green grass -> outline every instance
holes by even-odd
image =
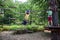
[[[22,29],[34,30],[43,30],[45,28],[43,27],[45,26],[41,25],[42,26],[33,24],[31,25],[5,25],[4,24],[3,29],[7,30],[11,30]]]

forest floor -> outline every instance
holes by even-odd
[[[0,33],[0,40],[51,40],[50,33],[41,32],[37,32],[28,34],[29,33],[23,34],[14,34],[16,35],[11,34],[15,31],[4,31]]]

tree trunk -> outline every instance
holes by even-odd
[[[49,0],[49,5],[50,5],[52,12],[53,12],[52,17],[53,19],[52,18],[53,26],[57,26],[58,27],[58,12],[57,12],[57,1],[56,0]],[[60,35],[59,35],[60,33],[58,31],[54,29],[54,31],[51,32],[51,36],[52,37],[51,40],[60,40],[59,38]],[[59,33],[59,34],[58,33]]]

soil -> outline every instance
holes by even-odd
[[[37,32],[28,34],[29,33],[23,34],[14,34],[16,35],[11,34],[15,31],[4,31],[0,33],[0,40],[51,40],[50,33],[41,32]]]

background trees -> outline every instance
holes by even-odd
[[[22,3],[17,1],[15,3],[12,0],[5,0],[5,1],[4,0],[0,0],[0,8],[4,8],[4,18],[3,19],[5,23],[7,23],[8,24],[9,23],[9,16],[10,18],[16,18],[15,22],[22,22],[23,19],[24,19],[25,13],[26,10],[31,10],[30,19],[29,20],[32,20],[35,21],[36,23],[39,23],[39,22],[43,21],[42,22],[45,21],[46,22],[47,21],[47,13],[46,13],[46,10],[48,9],[48,0],[29,0],[27,2]],[[10,20],[10,23],[13,23],[14,22],[14,20]],[[2,17],[0,17],[0,20]],[[59,1],[58,1],[60,3]],[[44,20],[42,21],[42,20]],[[59,15],[60,15],[60,14]],[[59,16],[60,17],[60,16]]]

